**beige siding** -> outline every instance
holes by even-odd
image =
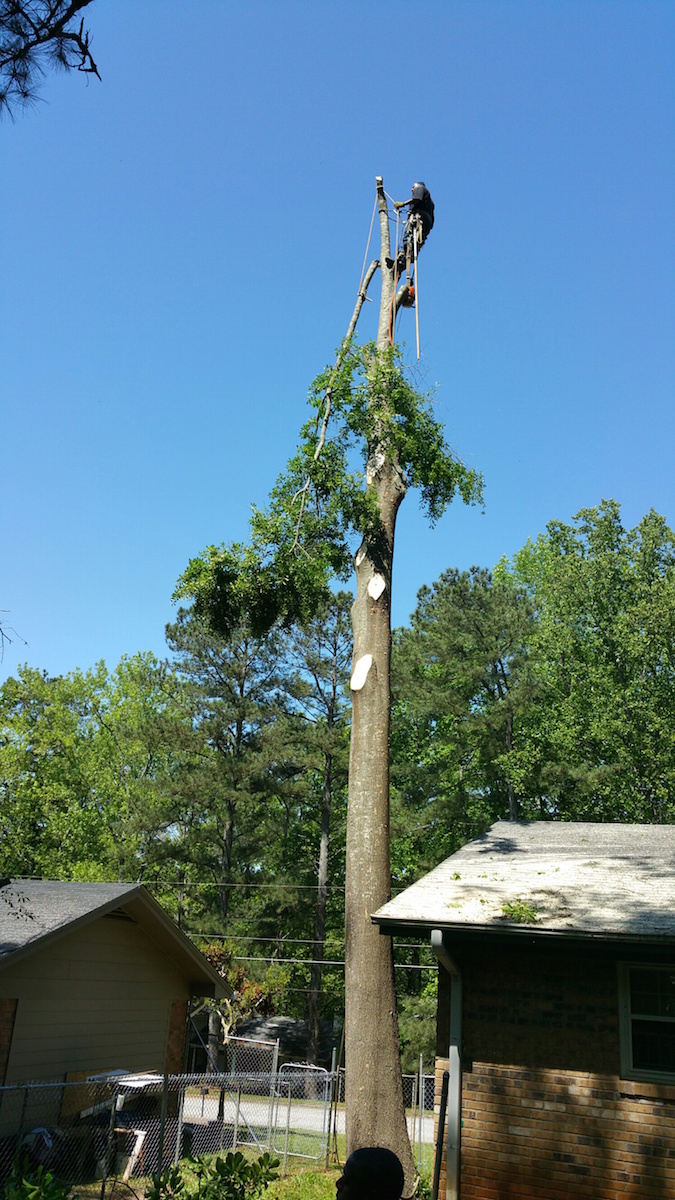
[[[164,1068],[172,1000],[187,1000],[190,989],[186,978],[135,923],[111,918],[101,918],[26,957],[16,966],[0,972],[0,997],[19,998],[6,1078],[7,1084],[28,1080],[63,1078],[66,1072],[80,1071],[93,1072],[119,1067],[135,1070]]]

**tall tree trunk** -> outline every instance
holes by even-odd
[[[346,866],[345,1037],[347,1155],[359,1147],[377,1145],[392,1149],[402,1161],[408,1192],[415,1176],[403,1100],[392,940],[379,934],[369,916],[390,898],[389,776],[391,596],[395,520],[406,490],[402,474],[385,441],[376,434],[369,447],[366,477],[367,490],[376,498],[381,526],[376,534],[364,539],[355,557],[357,592],[352,611],[354,647],[351,683],[353,711],[350,752]],[[382,292],[376,356],[387,352],[395,289],[394,270],[386,265],[390,257],[389,224],[382,179],[377,181],[380,220]]]
[[[315,910],[314,934],[307,1010],[308,1028],[308,1040],[307,1053],[308,1061],[318,1064],[320,1044],[320,1010],[322,967],[324,955],[324,947],[328,878],[328,860],[332,790],[332,755],[328,752],[325,756],[323,787],[317,897]]]
[[[515,821],[519,819],[519,804],[511,781],[507,781],[507,789],[509,808],[509,820]],[[511,711],[507,717],[505,737],[507,753],[511,753],[513,746],[513,714]]]

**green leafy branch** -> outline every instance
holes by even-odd
[[[374,490],[365,484],[366,468],[374,446],[397,461],[405,486],[419,488],[429,520],[436,521],[457,492],[467,504],[482,500],[482,479],[452,455],[428,400],[415,391],[403,373],[397,351],[377,354],[372,344],[360,349],[348,342],[342,346],[336,363],[317,376],[307,396],[312,415],[301,430],[299,447],[276,482],[265,509],[253,508],[249,542],[209,547],[189,563],[174,592],[174,599],[192,599],[197,615],[205,617],[214,629],[226,636],[245,618],[257,635],[277,624],[307,623],[325,601],[331,581],[347,579],[351,566],[353,539],[376,538],[380,527]]]
[[[522,898],[516,898],[515,900],[504,903],[502,907],[502,914],[505,919],[511,922],[519,924],[533,924],[537,923],[539,910],[538,906],[532,902]]]

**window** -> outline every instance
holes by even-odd
[[[622,1075],[630,1078],[658,1081],[675,1081],[675,966],[649,966],[634,964],[622,964],[620,969]]]

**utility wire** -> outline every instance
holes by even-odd
[[[267,889],[275,888],[279,889],[318,890],[319,885],[299,885],[291,882],[263,883],[246,883],[242,882],[226,883],[219,883],[214,881],[190,882],[160,881],[155,880],[145,882],[144,886],[148,888],[154,888],[171,887],[183,889],[188,888],[204,888],[204,887],[221,889],[244,888]],[[344,885],[326,885],[329,890],[335,890],[344,891]]]
[[[339,966],[345,966],[345,960],[339,960],[288,959],[284,958],[253,956],[246,956],[232,955],[233,961],[256,962],[264,962],[275,965],[280,964],[315,965],[330,966],[334,965]],[[395,969],[428,970],[437,970],[435,965],[402,964],[394,963]]]
[[[246,883],[242,882],[226,883],[211,882],[207,881],[182,883],[174,881],[160,881],[154,880],[145,882],[143,886],[156,889],[169,887],[182,889],[193,888],[212,888],[221,890],[237,888],[272,889],[319,890],[319,885],[301,885],[291,882],[263,883]],[[404,890],[411,885],[403,885],[392,888],[392,897]],[[345,885],[324,885],[330,890],[345,891]]]
[[[279,940],[275,934],[267,937],[256,935],[192,932],[190,937],[197,938],[212,938],[218,940],[224,940],[241,941],[246,940],[266,943],[275,942]],[[285,938],[281,939],[283,945],[299,944],[314,945],[315,939]],[[397,948],[421,949],[420,943],[404,943],[396,942]],[[343,937],[331,936],[323,939],[324,943],[337,943],[344,944],[345,940]]]

